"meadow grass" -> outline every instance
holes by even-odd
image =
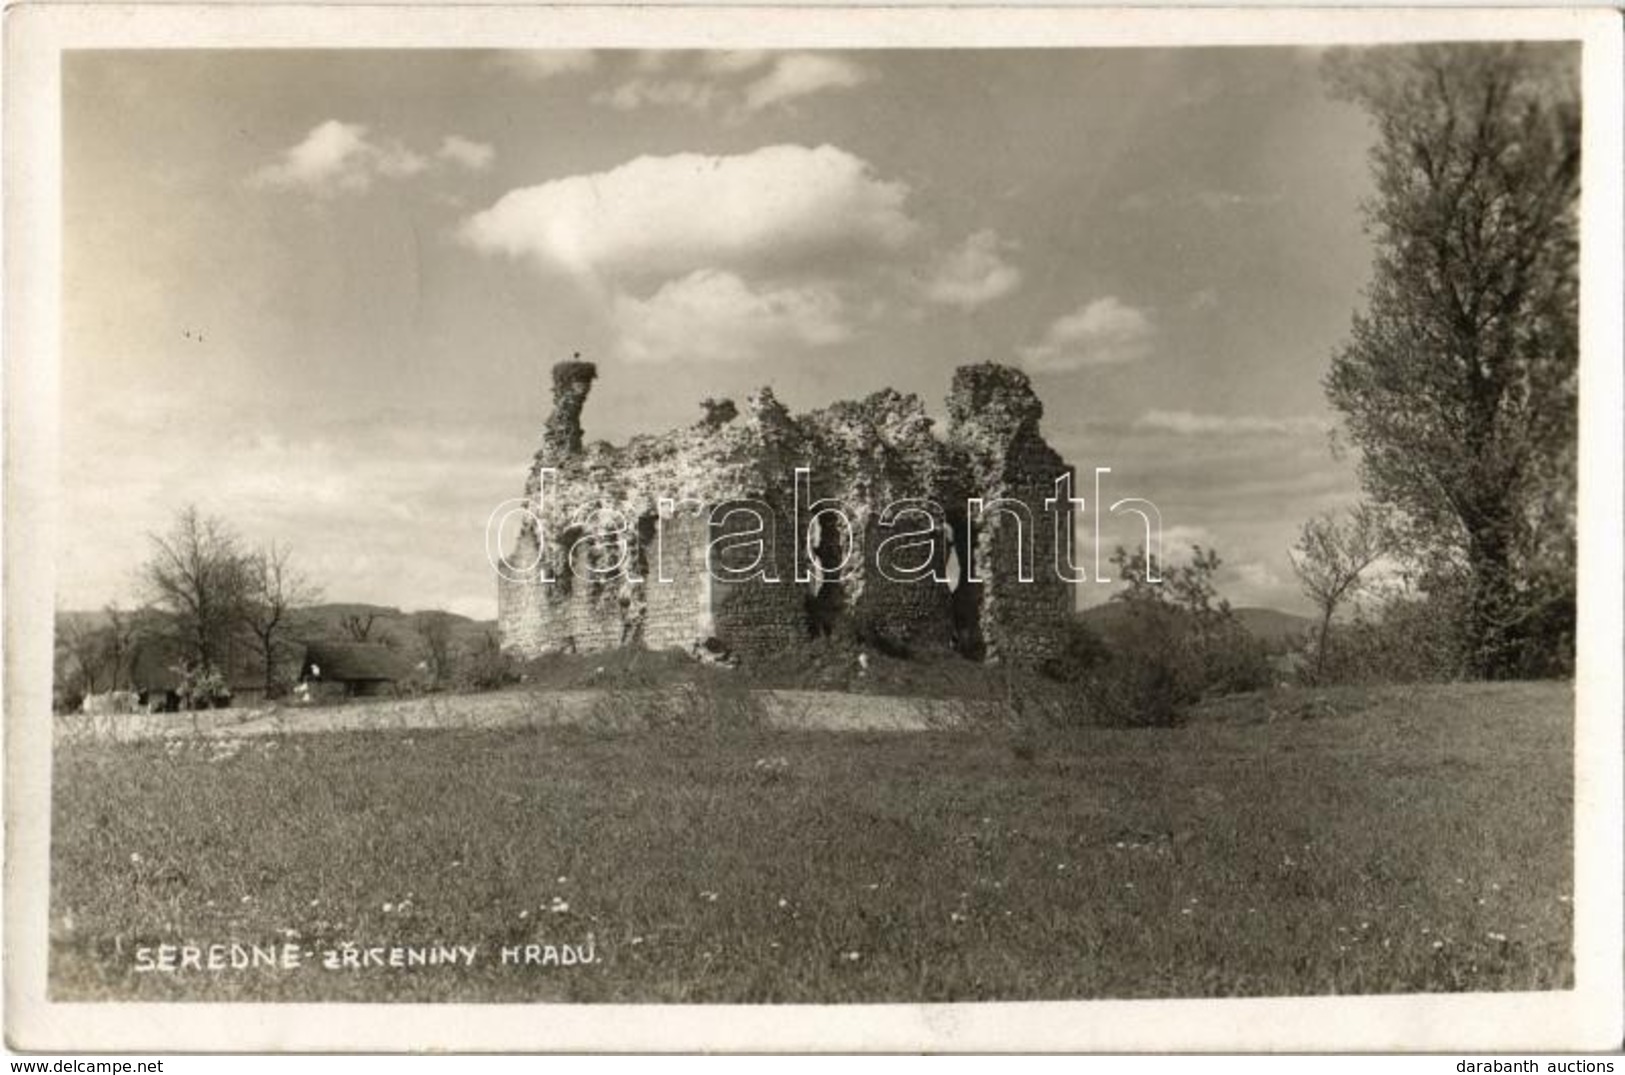
[[[1229,699],[1173,729],[792,733],[749,726],[611,731],[577,728],[288,735],[257,740],[58,745],[54,774],[50,991],[54,1000],[873,1002],[1273,995],[1568,988],[1572,982],[1572,689],[1567,683],[1451,686]],[[137,973],[134,953],[143,945],[228,942],[295,944],[315,955],[348,942],[369,946],[459,943],[480,948],[474,966]],[[501,946],[583,944],[591,933],[595,961],[584,966],[503,966]]]

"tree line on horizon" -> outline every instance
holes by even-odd
[[[177,692],[186,708],[205,708],[226,702],[234,685],[251,682],[269,698],[283,697],[295,684],[303,643],[322,639],[376,645],[403,653],[423,669],[422,682],[413,686],[437,690],[471,668],[475,673],[500,653],[494,631],[483,627],[471,641],[452,614],[433,610],[395,619],[365,608],[344,611],[334,619],[314,612],[324,593],[295,561],[290,547],[276,541],[250,547],[226,521],[188,505],[178,510],[168,531],[149,535],[150,553],[136,575],[141,604],[132,610],[109,603],[97,619],[57,615],[54,684],[57,710],[72,710],[88,695],[149,686],[135,682],[137,658],[147,647],[156,650],[179,682]]]

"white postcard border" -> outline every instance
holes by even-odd
[[[5,485],[4,573],[6,1037],[13,1049],[144,1051],[631,1051],[1474,1051],[1616,1049],[1622,1033],[1621,676],[1622,536],[1620,415],[1625,407],[1621,337],[1621,22],[1618,13],[1600,9],[1162,9],[852,7],[573,7],[47,4],[9,8],[5,26]],[[50,682],[56,512],[60,278],[60,53],[71,48],[291,47],[1014,47],[1375,43],[1420,39],[1580,39],[1585,41],[1582,286],[1581,482],[1576,760],[1576,989],[1561,993],[918,1005],[779,1006],[53,1004],[45,1000],[50,800]]]

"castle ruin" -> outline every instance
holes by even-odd
[[[701,419],[691,427],[633,438],[623,446],[584,442],[580,418],[598,371],[590,362],[570,361],[552,368],[554,403],[525,486],[523,524],[498,584],[499,626],[504,649],[524,657],[638,646],[749,660],[831,634],[894,653],[949,648],[973,659],[1035,667],[1055,655],[1073,608],[1072,585],[1055,570],[1057,546],[1072,532],[1071,501],[1055,499],[1057,478],[1072,472],[1038,431],[1043,408],[1024,372],[992,363],[960,367],[952,378],[946,435],[938,437],[919,397],[890,390],[794,416],[764,387],[739,408],[731,401],[704,400]]]

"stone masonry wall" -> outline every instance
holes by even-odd
[[[696,425],[616,446],[584,440],[580,420],[597,370],[577,360],[554,367],[554,401],[525,490],[533,515],[520,534],[511,562],[521,566],[539,558],[556,579],[499,582],[499,627],[505,649],[525,656],[628,646],[725,650],[746,661],[830,632],[896,652],[956,646],[969,656],[1036,665],[1053,655],[1073,608],[1071,588],[1054,574],[1055,521],[1043,506],[1067,466],[1038,433],[1042,406],[1021,371],[990,364],[956,370],[950,397],[947,437],[937,437],[919,399],[889,390],[794,417],[764,388],[739,408],[727,400],[705,400]],[[896,581],[879,572],[883,507],[905,499],[925,507],[941,537],[934,556],[946,573],[973,560],[983,584]],[[749,528],[749,518],[721,510],[742,503],[765,506],[771,522],[767,575],[778,581],[710,578],[708,555],[736,567],[751,551],[721,539]],[[950,548],[955,530],[965,540],[965,497],[1017,499],[1029,507],[1034,524],[1019,536],[1030,546],[1033,581],[1017,578],[1017,528],[997,516],[969,522],[975,548]],[[830,498],[853,523],[850,536],[839,526],[797,529],[793,509],[797,467],[811,471],[811,498]],[[797,552],[811,537],[815,560],[848,560],[843,578],[796,583]],[[626,567],[591,579],[578,576],[587,565]],[[678,500],[679,508],[661,519],[662,497]]]
[[[970,486],[983,501],[983,515],[969,519],[973,559],[981,585],[975,588],[980,646],[984,659],[1038,666],[1058,654],[1064,627],[1073,610],[1072,588],[1055,571],[1055,515],[1045,509],[1045,500],[1054,496],[1054,479],[1071,470],[1038,433],[1043,408],[1024,372],[988,363],[957,370],[949,399],[950,441],[963,455]],[[1025,505],[1028,513],[1021,523],[995,505],[1000,499]],[[1031,582],[1020,579],[1018,542],[1031,552]],[[1071,528],[1071,508],[1065,507],[1063,527]]]
[[[712,594],[706,567],[706,552],[711,530],[706,519],[693,512],[678,511],[661,521],[658,555],[649,557],[643,589],[642,643],[650,649],[686,648],[714,634],[716,630],[712,608]],[[662,582],[658,560],[663,562],[666,580]]]
[[[905,581],[884,575],[878,565],[881,541],[903,528],[882,529],[877,516],[871,518],[863,536],[862,587],[848,607],[860,639],[894,652],[907,653],[923,649],[948,649],[952,643],[952,592],[948,585],[929,581]],[[946,572],[949,542],[941,539],[932,567],[938,573]],[[919,556],[912,548],[898,555],[900,563],[913,568]],[[914,529],[914,520],[904,520],[909,530]],[[939,531],[944,522],[937,520]],[[894,564],[892,574],[898,574]]]
[[[809,636],[807,609],[808,586],[794,582],[794,543],[790,540],[793,524],[789,515],[775,510],[770,518],[777,532],[773,541],[765,543],[766,576],[729,582],[719,579],[712,582],[713,608],[717,638],[728,651],[746,659],[763,656],[803,643]],[[752,528],[749,517],[735,512],[716,520],[711,531],[715,539]],[[742,546],[724,547],[722,566],[749,575],[754,557]]]

